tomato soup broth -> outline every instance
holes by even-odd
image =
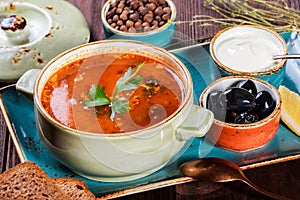
[[[172,68],[168,67],[164,63],[145,56],[130,53],[126,54],[108,53],[110,54],[101,54],[78,60],[71,63],[60,69],[51,76],[44,86],[41,97],[42,104],[47,112],[57,121],[71,128],[83,131],[98,133],[121,133],[133,131],[148,127],[160,122],[176,111],[184,100],[184,89],[181,80]],[[123,114],[116,113],[115,117],[110,119],[111,109],[110,105],[106,105],[91,107],[84,106],[83,101],[89,98],[88,92],[92,85],[101,85],[107,97],[111,99],[115,89],[116,83],[127,71],[131,67],[133,73],[141,63],[144,63],[137,75],[142,77],[141,83],[134,89],[121,92],[119,95],[128,99],[129,106],[128,111]]]

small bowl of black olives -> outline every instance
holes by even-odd
[[[207,136],[210,140],[212,142],[218,146],[226,149],[240,152],[241,151],[247,151],[261,147],[270,141],[276,135],[280,121],[281,98],[279,93],[276,88],[267,82],[253,77],[245,76],[227,76],[217,80],[205,88],[200,97],[200,105],[210,110],[214,113],[214,122]]]
[[[169,45],[174,36],[175,30],[176,8],[172,0],[108,0],[104,5],[102,9],[101,18],[106,39],[117,39],[136,40],[149,43],[161,47]]]

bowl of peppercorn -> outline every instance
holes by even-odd
[[[214,113],[214,122],[207,135],[208,139],[219,147],[230,150],[240,152],[251,150],[265,146],[276,134],[280,123],[281,98],[279,93],[275,87],[269,83],[260,79],[248,76],[228,76],[219,79],[207,86],[202,93],[199,100],[201,106],[210,110]]]
[[[176,10],[174,3],[170,0],[108,0],[104,5],[102,9],[101,18],[106,39],[119,39],[136,40],[149,43],[161,47],[167,46],[173,39],[175,30]]]

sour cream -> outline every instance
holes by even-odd
[[[270,31],[249,26],[243,27],[236,26],[238,27],[230,29],[221,33],[215,40],[212,44],[213,46],[212,48],[214,53],[215,59],[224,66],[233,70],[244,72],[259,72],[268,70],[277,66],[279,61],[273,60],[272,57],[276,55],[282,55],[286,53],[286,49],[283,41],[278,38],[278,35],[276,35]]]

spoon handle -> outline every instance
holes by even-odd
[[[279,55],[273,56],[273,58],[274,60],[279,59],[299,59],[300,58],[300,54],[288,54],[286,55]]]
[[[273,199],[280,200],[292,200],[289,198],[285,197],[278,194],[273,193],[268,191],[264,189],[259,187],[251,182],[249,179],[245,178],[246,179],[241,180],[248,185],[253,189],[258,192]]]

